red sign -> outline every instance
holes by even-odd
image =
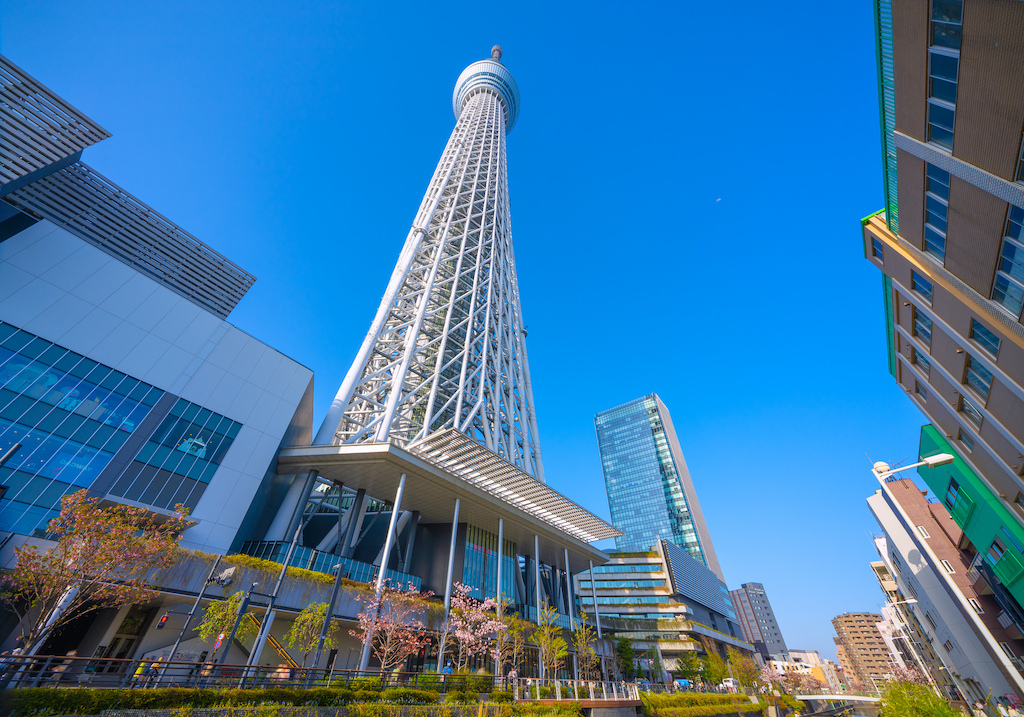
[[[218,636],[214,646],[214,650],[219,649],[225,637],[225,633],[220,633]]]

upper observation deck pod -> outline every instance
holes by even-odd
[[[506,134],[510,133],[518,118],[520,105],[520,96],[517,84],[509,72],[500,62],[501,49],[498,45],[492,51],[492,59],[478,61],[467,67],[458,78],[453,95],[453,111],[458,119],[465,102],[482,89],[493,89],[502,99],[506,113]]]

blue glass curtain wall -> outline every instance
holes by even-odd
[[[0,321],[0,456],[17,443],[22,446],[0,471],[0,484],[5,489],[0,504],[0,529],[41,537],[49,520],[57,516],[61,497],[91,484],[165,392],[30,333]]]

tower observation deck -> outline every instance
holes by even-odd
[[[506,139],[519,117],[520,97],[516,81],[500,61],[501,49],[495,45],[491,58],[470,64],[458,77],[452,99],[457,121],[416,214],[379,309],[313,443],[320,445],[389,442],[407,445],[446,429],[456,429],[540,481],[544,481],[512,241],[506,159]]]

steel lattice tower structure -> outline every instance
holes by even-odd
[[[449,427],[462,432],[539,480],[544,480],[512,244],[506,157],[506,137],[516,123],[521,99],[515,80],[500,62],[502,48],[495,46],[491,59],[473,63],[459,76],[452,99],[457,122],[424,196],[374,320],[314,442],[321,445],[393,441],[405,445]]]

